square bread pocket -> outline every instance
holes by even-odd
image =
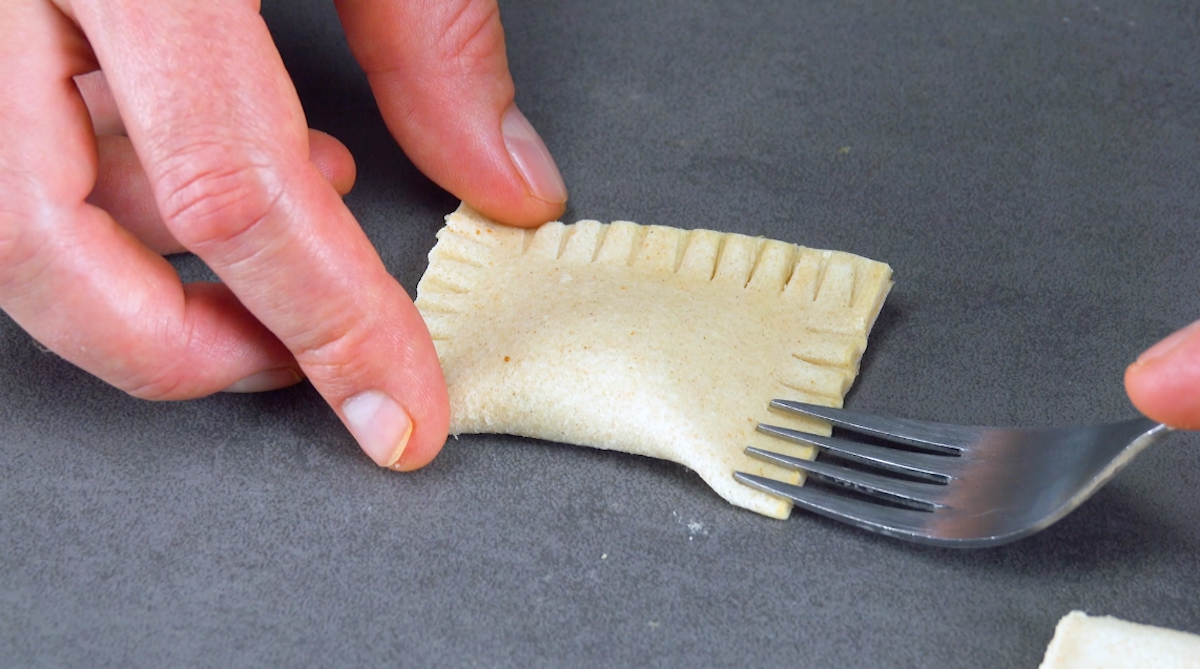
[[[734,470],[800,483],[800,474],[747,457],[743,449],[753,445],[812,459],[815,450],[763,436],[754,429],[760,421],[828,436],[828,424],[769,411],[769,401],[777,397],[839,407],[857,372],[869,333],[892,283],[890,266],[861,257],[735,234],[587,220],[569,226],[555,221],[531,231],[498,225],[464,205],[445,219],[415,301],[433,337],[449,388],[452,433],[505,433],[673,460],[692,469],[728,502],[772,517],[787,518],[792,503],[736,483]]]
[[[1200,669],[1200,636],[1173,630],[1130,622],[1107,616],[1091,617],[1080,611],[1072,611],[1060,620],[1039,669]]]

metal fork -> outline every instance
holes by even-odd
[[[1076,508],[1140,453],[1172,430],[1145,417],[1104,425],[1063,428],[1005,428],[971,427],[876,416],[860,412],[776,399],[771,407],[823,419],[837,427],[891,443],[881,445],[819,436],[760,423],[759,431],[790,441],[817,447],[818,451],[881,473],[826,462],[805,460],[750,447],[747,454],[785,467],[806,472],[810,479],[835,485],[828,487],[798,486],[740,472],[733,474],[737,480],[754,488],[792,500],[797,506],[872,531],[914,542],[956,547],[983,547],[1004,544],[1043,530]]]

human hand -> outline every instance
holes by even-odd
[[[380,465],[413,470],[433,459],[447,437],[448,409],[444,383],[428,332],[406,293],[389,274],[340,198],[354,180],[353,160],[337,140],[308,130],[298,99],[253,0],[12,0],[0,15],[0,170],[0,306],[26,331],[63,358],[134,396],[159,400],[195,398],[222,390],[241,391],[281,388],[307,376],[367,452]],[[417,166],[441,185],[497,220],[528,225],[555,218],[564,208],[566,190],[543,144],[515,107],[495,1],[346,0],[336,5],[355,53],[366,70],[388,126]],[[160,253],[184,249],[197,254],[223,282],[183,285]]]
[[[1143,353],[1126,371],[1125,378],[1126,389],[1135,406],[1148,417],[1178,429],[1200,430],[1200,320],[1163,339]]]

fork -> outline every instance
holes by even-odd
[[[819,436],[770,425],[758,424],[758,431],[792,442],[809,445],[850,464],[866,465],[866,470],[827,462],[806,460],[751,447],[745,452],[754,457],[808,474],[810,479],[833,485],[827,487],[799,486],[740,472],[733,474],[738,481],[757,489],[789,499],[797,506],[877,533],[921,543],[964,548],[996,546],[1029,536],[1058,521],[1093,494],[1144,449],[1171,432],[1171,428],[1143,417],[1111,424],[1065,428],[1008,428],[972,427],[876,416],[861,412],[775,399],[772,408],[825,420],[837,427],[884,441],[886,445]]]

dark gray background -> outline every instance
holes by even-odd
[[[0,321],[0,666],[596,666],[1036,667],[1060,616],[1075,608],[1200,633],[1200,437],[1183,433],[1150,450],[1077,512],[1040,535],[1000,549],[960,552],[906,545],[801,513],[785,523],[729,507],[691,473],[673,464],[503,436],[463,436],[426,469],[406,477],[377,469],[360,452],[310,387],[162,405],[131,399],[40,350],[5,317]],[[862,254],[892,264],[897,280],[847,405],[882,412],[973,424],[1095,423],[1133,415],[1121,384],[1123,367],[1156,339],[1200,316],[1200,60],[1200,12],[1194,2],[706,1],[507,0],[501,4],[519,103],[553,150],[573,195],[566,219],[599,218],[734,231]],[[444,215],[457,203],[418,174],[389,138],[327,3],[275,1],[263,7],[315,126],[342,138],[358,158],[359,182],[347,201],[403,285],[413,291]],[[182,259],[184,277],[204,276],[195,260]]]

